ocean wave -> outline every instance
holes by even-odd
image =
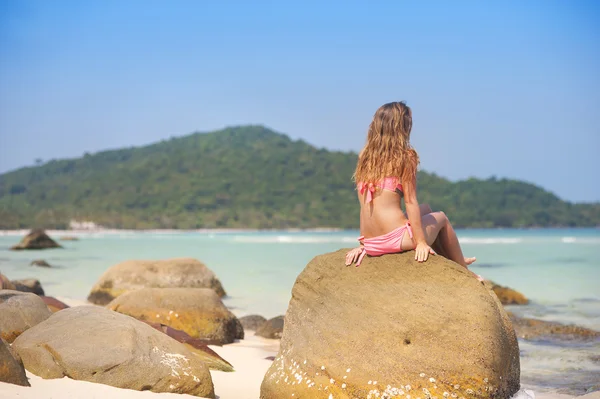
[[[485,245],[494,244],[516,244],[521,243],[524,239],[515,237],[513,238],[509,237],[505,238],[483,238],[463,237],[459,237],[459,242],[462,244],[487,244]]]
[[[320,236],[307,236],[285,235],[280,235],[276,236],[234,236],[232,241],[243,243],[257,243],[266,244],[271,243],[275,244],[279,243],[288,244],[304,244],[327,243],[357,243],[356,238],[350,237]]]
[[[583,244],[600,244],[600,237],[577,237],[567,236],[561,238],[561,242],[572,244],[570,243]]]

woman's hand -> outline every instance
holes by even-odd
[[[426,242],[421,242],[416,245],[415,252],[415,259],[419,262],[423,262],[427,260],[430,254],[432,255],[436,255],[435,251],[428,245],[427,246]]]
[[[363,247],[362,245],[349,251],[346,255],[346,261],[345,265],[348,266],[356,262],[360,256],[363,251]]]

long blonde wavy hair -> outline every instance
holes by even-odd
[[[417,153],[412,147],[409,142],[412,125],[412,113],[409,107],[403,102],[392,102],[383,105],[377,110],[369,127],[366,146],[360,152],[356,169],[353,177],[355,182],[376,185],[383,179],[387,177],[393,177],[398,178],[400,182],[412,182],[416,175],[419,158]]]

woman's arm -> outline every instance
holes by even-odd
[[[422,219],[420,207],[417,199],[416,188],[416,175],[408,181],[403,181],[402,184],[407,215],[410,222],[413,234],[413,239],[415,243],[415,259],[419,261],[419,262],[426,261],[430,253],[434,253],[427,243],[425,235],[422,226]]]

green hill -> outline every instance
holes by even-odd
[[[0,229],[39,227],[66,228],[70,219],[92,220],[101,225],[118,228],[179,228],[183,229],[227,227],[260,228],[358,227],[358,203],[351,178],[357,159],[356,153],[333,152],[316,148],[302,141],[296,141],[261,126],[232,127],[212,133],[196,133],[142,147],[106,151],[76,159],[54,160],[40,166],[23,168],[0,176]],[[600,224],[600,204],[571,204],[534,185],[514,180],[476,179],[453,182],[425,172],[419,172],[419,201],[430,203],[434,209],[444,209],[457,226],[472,227],[561,226],[596,226]]]

